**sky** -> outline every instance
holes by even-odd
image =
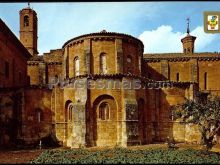
[[[144,53],[157,53],[182,52],[182,45],[180,40],[186,35],[186,26],[187,28],[186,18],[190,17],[190,34],[196,36],[197,38],[195,42],[195,52],[220,52],[220,34],[208,34],[204,32],[203,25],[203,11],[220,11],[220,2],[215,1],[211,2],[183,2],[185,1],[180,2],[176,1],[177,2],[64,2],[30,3],[30,7],[34,9],[37,13],[38,19],[38,50],[40,54],[48,52],[52,49],[57,49],[62,48],[63,44],[70,39],[84,34],[98,32],[105,30],[109,32],[115,32],[128,34],[140,39],[144,44]],[[19,39],[19,11],[23,8],[27,7],[27,3],[0,3],[0,17]]]

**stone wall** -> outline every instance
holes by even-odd
[[[24,109],[24,89],[20,88],[14,89],[6,88],[0,90],[0,146],[5,146],[15,144],[19,138],[20,139],[22,136],[22,113]]]
[[[26,74],[27,70],[27,59],[31,56],[17,38],[7,26],[0,18],[0,27],[1,31],[0,36],[0,88],[15,87],[22,87],[28,84],[28,78]]]
[[[88,37],[82,36],[67,42],[63,47],[64,51],[64,61],[69,61],[64,65],[69,66],[65,69],[67,74],[70,78],[75,76],[74,69],[75,68],[74,59],[79,58],[80,67],[79,72],[80,75],[92,73],[91,74],[101,74],[100,67],[100,55],[103,54],[106,56],[106,62],[107,74],[124,73],[140,74],[141,67],[141,63],[143,56],[142,57],[143,50],[141,44],[137,44],[137,41],[134,41],[134,38],[117,34],[110,36],[108,33],[102,32],[104,33],[97,33]],[[130,61],[127,59],[130,58]]]
[[[220,61],[216,59],[212,59],[215,57],[208,57],[206,57],[211,59],[206,59],[202,60],[198,57],[197,59],[195,54],[195,58],[188,59],[182,60],[173,60],[175,59],[170,60],[169,58],[152,62],[145,62],[144,66],[145,65],[148,71],[144,74],[152,79],[158,80],[167,79],[173,81],[177,81],[177,73],[179,73],[179,81],[185,82],[188,81],[194,82],[198,82],[199,86],[199,89],[203,91],[208,91],[214,94],[220,95],[220,88],[219,83],[220,85],[220,80],[216,77],[220,76],[218,71],[217,73],[216,70],[220,69],[219,67]],[[167,74],[167,69],[168,71],[168,76],[164,75],[165,71]],[[185,55],[180,56],[179,54],[179,58],[183,58],[184,56]],[[207,56],[211,56],[208,53]],[[217,58],[217,55],[214,54],[213,56],[215,55]],[[205,72],[206,74],[206,79],[205,76]],[[206,84],[205,86],[205,82],[206,80]]]
[[[53,118],[54,114],[52,110],[51,100],[52,98],[52,91],[47,89],[43,89],[37,88],[36,89],[32,88],[29,88],[25,90],[24,97],[24,107],[25,107],[22,113],[22,137],[27,143],[31,143],[35,142],[41,138],[45,137],[52,133],[54,133],[54,127]]]

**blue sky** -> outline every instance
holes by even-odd
[[[49,50],[61,48],[66,41],[76,36],[88,33],[99,32],[104,29],[108,31],[124,33],[129,34],[142,40],[145,46],[145,53],[177,52],[181,52],[182,50],[180,39],[185,36],[186,28],[186,18],[190,17],[191,20],[190,25],[191,34],[197,37],[195,48],[195,52],[209,52],[220,51],[220,34],[206,34],[203,30],[203,11],[216,11],[220,10],[220,2],[179,2],[174,2],[89,2],[80,2],[76,3],[72,2],[37,3],[30,3],[31,7],[37,12],[38,18],[38,50],[40,54],[51,51]],[[9,27],[13,31],[18,38],[19,36],[19,12],[22,8],[27,7],[27,3],[0,3],[0,17]]]

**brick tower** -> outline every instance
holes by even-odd
[[[190,34],[189,23],[189,18],[187,18],[187,36],[182,39],[181,40],[181,41],[183,45],[183,53],[186,54],[190,54],[194,53],[194,43],[196,39],[196,38],[195,36],[191,36]]]
[[[25,46],[32,56],[34,56],[38,55],[37,46],[37,38],[38,40],[37,33],[38,28],[37,25],[37,14],[34,10],[30,8],[29,4],[28,3],[28,7],[23,9],[19,12],[20,16],[20,40],[24,46]]]

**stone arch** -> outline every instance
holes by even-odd
[[[117,142],[117,108],[116,101],[112,96],[108,95],[100,95],[102,96],[98,96],[93,103],[93,134],[94,144],[98,146],[115,146]],[[103,105],[107,105],[109,108],[109,118],[106,118],[103,120],[99,118],[100,107],[101,109]]]
[[[64,117],[65,123],[65,128],[63,129],[65,129],[64,133],[65,131],[64,136],[66,138],[68,138],[72,132],[72,120],[69,119],[73,119],[73,102],[71,100],[67,100],[65,103],[65,119]]]

